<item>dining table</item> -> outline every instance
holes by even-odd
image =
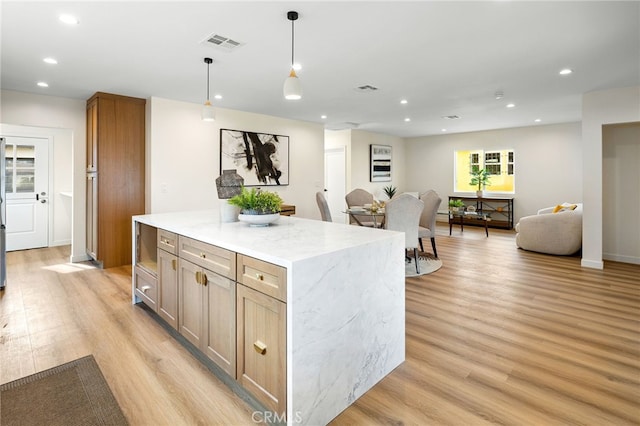
[[[362,222],[369,223],[373,223],[375,228],[384,228],[385,216],[385,209],[381,208],[373,209],[369,207],[356,206],[352,206],[343,212],[347,214],[355,221],[357,225],[362,226],[367,226]]]

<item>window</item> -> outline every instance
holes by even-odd
[[[454,192],[475,192],[477,188],[469,184],[470,180],[469,172],[476,166],[481,169],[484,168],[489,172],[491,185],[487,186],[486,191],[490,193],[513,193],[515,186],[515,174],[514,151],[509,149],[488,151],[480,150],[456,151],[454,157],[454,167],[455,172]]]

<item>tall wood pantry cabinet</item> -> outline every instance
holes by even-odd
[[[145,99],[136,98],[98,92],[87,101],[87,178],[86,201],[86,253],[105,268],[131,264],[132,259],[131,246],[131,219],[133,215],[144,214],[145,160]]]

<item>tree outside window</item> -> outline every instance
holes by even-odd
[[[515,172],[514,151],[510,149],[488,151],[480,150],[455,151],[454,159],[454,192],[475,192],[477,188],[469,184],[470,180],[469,173],[475,165],[481,169],[485,168],[489,173],[491,177],[491,185],[485,189],[489,193],[513,193],[515,188]]]

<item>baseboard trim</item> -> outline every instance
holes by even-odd
[[[620,255],[607,253],[603,253],[603,259],[606,260],[619,262],[624,263],[636,264],[640,264],[640,258],[631,256]]]
[[[590,260],[582,258],[581,262],[581,266],[583,267],[602,270],[603,268],[604,270],[604,262],[602,261]]]

